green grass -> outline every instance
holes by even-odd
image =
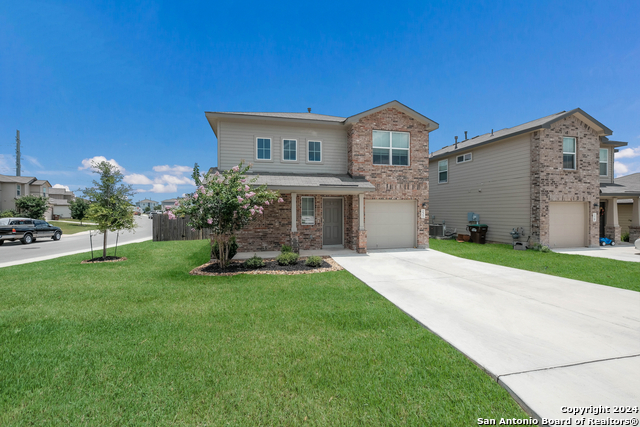
[[[90,225],[84,224],[80,225],[80,223],[71,223],[59,221],[48,221],[51,225],[55,226],[60,227],[64,235],[68,235],[78,233],[84,231],[93,230],[97,229],[97,225]]]
[[[498,384],[455,349],[425,329],[346,271],[295,276],[245,275],[230,277],[188,276],[188,271],[208,260],[209,250],[207,241],[148,242],[123,246],[118,253],[128,258],[127,262],[81,265],[87,254],[0,269],[0,425],[109,425],[287,426],[300,425],[329,426],[452,426],[475,425],[477,417],[526,417],[525,413]]]
[[[444,240],[430,239],[430,248],[436,250],[463,258],[537,272],[568,278],[635,291],[640,291],[640,283],[638,279],[639,263],[585,256],[564,254],[550,252],[546,253],[531,250],[521,251],[514,250],[511,245],[503,244],[486,244],[460,243],[453,240]]]

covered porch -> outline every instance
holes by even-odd
[[[629,236],[629,242],[633,242],[640,237],[640,184],[636,185],[632,185],[619,183],[602,183],[600,191],[600,236],[609,238],[618,243],[622,243],[622,235],[625,230],[628,230]],[[620,216],[621,205],[620,201],[631,202],[624,209],[624,223],[621,223],[621,214]]]

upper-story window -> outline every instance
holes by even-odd
[[[322,145],[321,141],[308,141],[308,162],[322,162]]]
[[[282,161],[297,161],[297,140],[291,139],[283,139],[283,150]]]
[[[599,175],[602,176],[608,176],[608,162],[609,150],[605,148],[606,149],[600,149],[599,154]]]
[[[472,159],[472,153],[465,153],[467,154],[460,155],[456,157],[456,162],[457,164],[466,162],[470,162]]]
[[[46,190],[47,190],[45,186],[43,186],[42,189],[43,196],[46,196]]]
[[[448,159],[446,159],[438,162],[438,183],[447,183],[448,181]]]
[[[256,138],[256,160],[272,160],[271,151],[271,138]]]
[[[409,166],[409,151],[410,137],[408,132],[403,132],[381,131],[373,130],[373,165],[392,165]]]
[[[563,169],[574,170],[576,169],[576,137],[563,137]]]
[[[22,185],[18,184],[17,183],[16,196],[21,196],[21,186]]]

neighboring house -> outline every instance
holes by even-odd
[[[612,208],[617,200],[617,213],[603,210],[602,214],[605,215],[605,221],[610,228],[609,233],[613,232],[617,234],[616,224],[619,225],[619,235],[629,233],[629,241],[633,242],[640,237],[640,173],[636,173],[629,175],[615,178],[613,182],[609,184],[603,184],[602,189],[602,196],[608,196],[608,200],[612,202],[608,205]]]
[[[159,202],[148,199],[145,199],[140,201],[136,202],[136,206],[141,208],[144,212],[144,209],[148,207],[150,210],[154,210],[157,205],[159,205]]]
[[[227,170],[243,161],[253,163],[249,178],[259,175],[256,184],[266,184],[269,189],[279,191],[284,201],[268,207],[262,216],[236,235],[241,251],[278,250],[283,243],[301,249],[320,249],[324,247],[345,247],[363,253],[368,249],[385,248],[428,247],[428,206],[429,200],[428,177],[428,153],[429,133],[439,128],[437,123],[395,100],[386,104],[347,118],[310,113],[255,113],[207,112],[206,116],[218,140],[219,169]]]
[[[161,203],[163,213],[164,212],[167,210],[167,207],[172,208],[174,207],[176,202],[179,199],[174,198],[172,199],[163,200]]]
[[[432,153],[430,159],[436,173],[430,174],[430,210],[434,223],[446,223],[447,229],[457,228],[458,233],[465,233],[470,218],[476,215],[481,223],[488,225],[487,241],[512,243],[510,232],[515,228],[523,228],[526,239],[553,247],[598,246],[601,233],[620,240],[620,229],[612,213],[600,231],[600,208],[603,204],[614,211],[617,205],[614,193],[608,193],[606,189],[613,180],[613,167],[614,153],[617,147],[626,146],[625,142],[610,141],[607,137],[612,131],[582,110],[578,108],[570,111],[558,113],[516,126],[465,140]]]
[[[71,218],[70,202],[75,199],[74,193],[64,188],[51,188],[49,191],[49,203],[51,207],[47,213],[49,217],[58,216],[61,218]]]
[[[26,176],[14,176],[0,175],[0,211],[7,210],[15,210],[15,200],[25,195],[49,196],[49,191],[52,186],[48,181]],[[49,215],[45,214],[45,219],[51,219],[49,211]]]

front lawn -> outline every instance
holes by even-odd
[[[68,235],[78,233],[83,231],[96,230],[98,225],[93,224],[93,225],[85,223],[81,225],[79,222],[75,223],[60,221],[48,221],[52,226],[60,227],[64,235]]]
[[[640,291],[640,285],[639,274],[640,264],[633,262],[618,261],[609,259],[549,252],[545,253],[531,250],[521,251],[514,250],[511,245],[503,244],[488,244],[460,243],[454,240],[446,240],[430,239],[430,248],[442,252],[463,258],[553,275],[573,279],[630,290]]]
[[[455,349],[425,329],[346,271],[293,276],[243,275],[228,277],[189,276],[187,272],[208,260],[207,241],[131,243],[118,250],[128,261],[93,265],[80,265],[86,254],[0,269],[0,425],[231,425],[235,426],[282,425],[346,426],[405,425],[453,426],[476,425],[476,418],[527,418],[525,413],[498,384]]]

